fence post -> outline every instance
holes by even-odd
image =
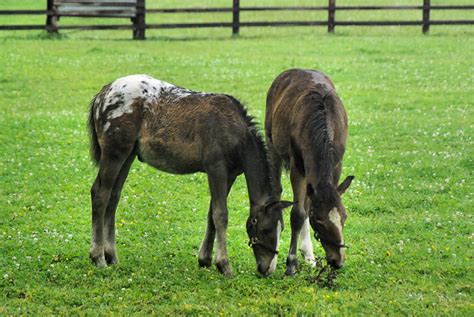
[[[336,0],[329,0],[328,11],[328,32],[330,33],[334,33],[335,25],[335,18],[336,4]]]
[[[232,10],[233,14],[232,29],[232,33],[235,34],[239,34],[240,24],[240,0],[233,0],[233,8]]]
[[[429,32],[430,24],[430,0],[423,0],[423,33],[426,34]]]
[[[46,19],[46,28],[49,34],[57,34],[58,32],[57,18],[56,13],[56,9],[54,5],[54,0],[47,0],[47,10],[52,12],[53,10],[54,14],[48,13]]]
[[[145,38],[146,23],[145,22],[145,0],[137,0],[136,13],[136,17],[132,20],[133,22],[133,39],[138,40],[144,40]]]

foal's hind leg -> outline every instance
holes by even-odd
[[[201,245],[198,258],[199,265],[202,267],[210,267],[212,263],[212,253],[216,232],[216,230],[213,219],[213,214],[212,199],[211,200],[210,205],[208,213],[206,233]],[[231,187],[234,183],[237,176],[232,175],[228,177],[227,182],[227,197],[230,192]]]
[[[98,267],[102,267],[106,266],[106,262],[104,250],[105,249],[104,224],[105,212],[110,200],[112,190],[117,180],[119,174],[127,158],[130,154],[132,150],[124,152],[117,150],[112,153],[102,153],[98,175],[91,189],[92,211],[92,232],[93,230],[92,244],[90,252],[90,258]]]
[[[107,264],[116,264],[118,261],[116,250],[115,235],[115,214],[116,210],[120,197],[122,188],[125,181],[128,175],[131,166],[135,158],[136,154],[132,153],[126,160],[121,169],[119,173],[111,193],[110,197],[105,214],[105,246],[104,253]]]

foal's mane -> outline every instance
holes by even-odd
[[[245,148],[249,141],[253,141],[257,147],[258,152],[258,156],[254,157],[256,159],[260,162],[260,166],[263,168],[262,171],[264,175],[264,178],[267,184],[272,184],[272,180],[270,172],[270,167],[268,156],[268,150],[264,141],[264,139],[258,127],[258,124],[253,116],[249,115],[245,106],[238,100],[232,96],[226,95],[227,97],[231,99],[234,105],[240,114],[247,124],[249,132],[250,132],[251,140],[245,140],[245,144],[243,144],[243,148]],[[232,160],[242,160],[242,153],[233,153]]]
[[[306,95],[304,102],[308,105],[311,110],[308,114],[305,126],[311,146],[313,150],[313,155],[316,166],[317,178],[316,188],[317,196],[323,201],[335,204],[338,196],[336,189],[337,184],[334,184],[333,173],[336,166],[342,158],[344,149],[339,146],[332,141],[329,135],[328,121],[331,119],[329,113],[333,111],[337,105],[338,99],[333,90],[319,89],[315,89]]]

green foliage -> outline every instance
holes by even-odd
[[[423,36],[420,28],[336,28],[336,35],[327,35],[324,28],[267,28],[243,29],[240,36],[231,38],[229,29],[149,31],[147,42],[131,41],[131,32],[64,32],[63,37],[51,39],[36,31],[0,33],[0,149],[0,315],[101,314],[196,314],[207,315],[268,314],[473,315],[473,231],[474,83],[473,70],[474,32],[472,27],[433,26],[429,36]],[[89,190],[96,172],[89,159],[86,122],[89,99],[105,84],[126,74],[143,73],[195,90],[230,93],[244,102],[259,121],[263,123],[266,91],[274,78],[283,70],[293,67],[320,69],[332,77],[350,118],[350,136],[344,163],[344,175],[357,175],[344,200],[349,213],[345,234],[348,245],[346,267],[339,272],[331,289],[315,282],[316,272],[303,263],[295,278],[284,277],[284,262],[289,243],[289,214],[285,218],[286,223],[277,270],[270,278],[259,278],[255,271],[255,259],[246,245],[245,220],[249,209],[245,181],[240,177],[230,194],[229,253],[235,276],[226,279],[214,269],[198,269],[197,250],[204,234],[209,197],[205,175],[176,176],[163,173],[135,161],[125,186],[117,215],[119,265],[98,270],[89,263],[90,219]],[[292,198],[288,176],[284,176],[284,199]],[[322,257],[323,249],[315,242],[315,252]]]

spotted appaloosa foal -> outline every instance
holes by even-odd
[[[291,224],[292,232],[286,274],[294,275],[297,264],[297,248],[298,236],[301,241],[301,251],[306,261],[314,265],[315,263],[309,228],[309,222],[315,231],[315,236],[321,241],[329,264],[336,268],[343,266],[345,260],[343,228],[347,215],[341,200],[341,196],[351,183],[353,176],[349,176],[338,186],[348,129],[347,116],[341,101],[336,94],[334,86],[330,79],[322,73],[311,70],[292,69],[284,72],[275,79],[268,92],[265,128],[271,163],[277,189],[277,198],[281,192],[281,167],[284,162],[289,168],[295,204],[291,212]]]
[[[158,80],[146,75],[131,75],[117,80],[103,87],[91,103],[89,119],[91,138],[91,150],[94,160],[99,166],[98,175],[91,189],[92,207],[92,226],[93,234],[90,258],[99,267],[117,263],[115,236],[115,214],[122,187],[135,157],[162,171],[178,174],[201,172],[207,173],[211,196],[206,233],[199,252],[199,265],[210,267],[214,242],[217,232],[216,266],[225,275],[231,274],[226,245],[226,232],[228,219],[227,196],[237,176],[243,172],[246,178],[250,201],[250,214],[247,221],[247,229],[257,262],[257,270],[266,276],[275,270],[280,232],[282,228],[282,209],[292,203],[278,201],[273,195],[265,146],[260,135],[242,105],[234,98],[228,95],[199,93]]]

